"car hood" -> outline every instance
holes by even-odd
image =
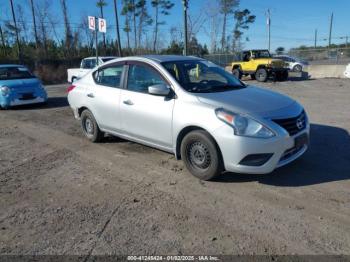
[[[13,90],[18,92],[30,90],[33,90],[41,86],[41,82],[36,78],[28,78],[26,79],[15,79],[3,81],[0,81],[0,86],[6,86]]]
[[[219,108],[221,107],[236,113],[240,113],[262,117],[269,117],[273,118],[286,117],[286,114],[290,115],[298,114],[302,110],[301,106],[292,99],[282,94],[261,88],[252,86],[248,86],[245,88],[225,92],[209,93],[200,93],[196,94],[199,101]]]

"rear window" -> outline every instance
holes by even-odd
[[[35,78],[35,76],[25,67],[18,67],[12,66],[10,67],[0,67],[0,80],[5,80],[20,79]]]
[[[96,59],[84,59],[83,61],[82,59],[81,68],[86,69],[93,69],[96,65]]]

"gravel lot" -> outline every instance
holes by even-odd
[[[23,107],[0,112],[0,254],[76,254],[80,255],[121,254],[133,255],[160,254],[350,254],[350,79],[324,79],[322,80],[294,81],[262,84],[267,88],[292,96],[304,105],[311,120],[311,148],[301,159],[268,175],[226,174],[213,182],[202,182],[193,177],[185,170],[181,161],[176,161],[172,155],[141,145],[110,137],[100,144],[92,144],[82,137],[79,122],[75,121],[66,101],[65,85],[47,87],[50,98],[48,105],[43,107]]]

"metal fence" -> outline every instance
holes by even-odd
[[[346,64],[350,63],[350,48],[332,48],[330,49],[326,48],[318,49],[293,49],[284,54],[309,62],[311,64]],[[217,64],[221,66],[226,66],[235,61],[240,61],[240,53],[232,53],[230,54],[213,54],[205,55],[204,58]]]
[[[300,59],[308,61],[311,64],[346,64],[350,63],[350,48],[336,48],[328,49],[322,48],[324,49],[292,49],[288,54],[288,55],[299,58]]]

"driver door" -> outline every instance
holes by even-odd
[[[244,52],[243,51],[243,55],[242,70],[245,71],[251,71],[252,69],[252,65],[254,62],[252,58],[251,57],[251,53],[248,51]]]
[[[169,84],[156,69],[144,63],[136,62],[130,62],[128,65],[126,88],[121,90],[121,98],[120,107],[122,123],[122,129],[125,134],[135,138],[141,140],[163,147],[172,148],[172,117],[175,99],[169,97],[152,95],[148,93],[148,87],[152,85],[161,84],[169,85]]]

